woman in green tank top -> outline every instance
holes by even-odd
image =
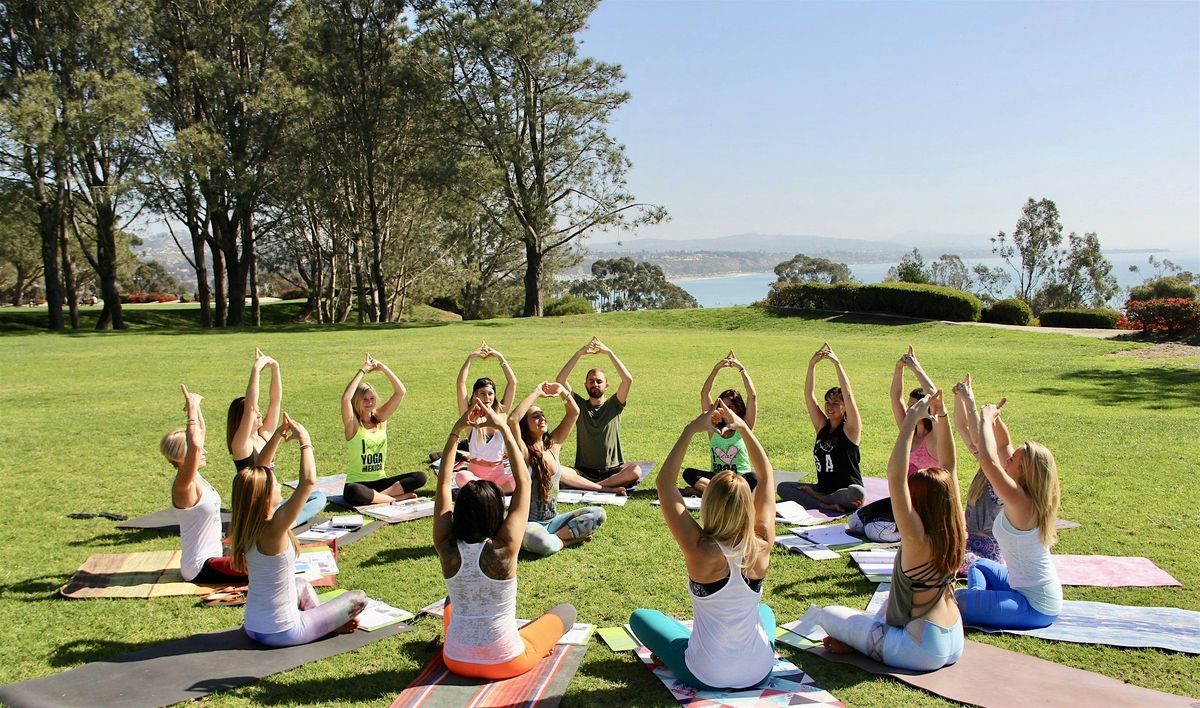
[[[717,417],[713,422],[718,429],[709,435],[711,461],[709,470],[689,468],[683,470],[682,475],[688,485],[683,493],[702,496],[711,478],[721,471],[731,470],[744,477],[753,491],[757,484],[757,477],[750,464],[745,442],[739,432],[724,425]],[[716,378],[722,369],[729,368],[737,369],[741,376],[746,392],[745,400],[738,390],[730,388],[721,392],[718,398],[753,430],[757,413],[757,399],[755,387],[745,367],[732,351],[716,363],[702,387],[700,395],[701,411],[712,409],[711,391]]]
[[[362,366],[350,381],[343,394],[341,407],[348,453],[347,477],[343,494],[346,502],[353,506],[386,503],[416,497],[414,491],[426,483],[426,475],[421,472],[413,472],[389,477],[386,472],[387,442],[387,421],[398,408],[406,393],[405,387],[394,373],[383,363],[375,359],[368,353]],[[393,393],[381,407],[375,389],[362,378],[373,371],[381,371],[392,386]]]

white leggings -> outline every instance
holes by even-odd
[[[924,619],[910,620],[905,627],[890,626],[884,621],[882,615],[886,608],[881,608],[880,614],[872,615],[843,606],[830,606],[819,610],[818,622],[830,636],[843,642],[875,660],[892,667],[917,671],[931,671],[956,662],[961,656],[965,644],[961,620],[948,629]]]
[[[298,620],[290,629],[272,633],[259,633],[245,628],[246,634],[253,640],[270,647],[294,646],[309,643],[326,635],[346,624],[366,608],[367,595],[361,590],[354,590],[340,595],[325,603],[320,603],[312,586],[305,579],[297,577],[296,582],[300,611]]]

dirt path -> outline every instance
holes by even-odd
[[[1088,337],[1103,339],[1111,339],[1127,333],[1129,330],[1115,329],[1094,329],[1026,326],[976,322],[955,322],[945,321],[944,324],[988,327],[1011,330],[1045,333],[1053,333],[1064,334],[1073,336]]]

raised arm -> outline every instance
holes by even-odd
[[[274,462],[274,458],[278,448],[283,440],[282,428],[277,428],[272,433],[256,457],[255,464],[259,466],[272,467]]]
[[[924,393],[932,396],[938,389],[932,380],[923,368],[917,359],[911,345],[910,345],[906,354],[901,360],[913,373],[919,382]]]
[[[842,392],[843,401],[845,406],[845,421],[843,425],[843,429],[848,439],[855,444],[859,444],[861,435],[861,417],[854,397],[849,379],[840,361],[831,349],[827,349],[825,356],[834,365]]]
[[[556,382],[563,385],[567,385],[569,377],[582,356],[592,351],[597,338],[593,337],[591,340],[573,354],[564,365],[555,379]]]
[[[184,459],[178,467],[171,489],[172,504],[175,508],[186,509],[193,507],[199,502],[202,492],[197,482],[198,472],[200,468],[205,440],[205,427],[200,406],[202,398],[199,394],[190,393],[182,383],[180,387],[184,397],[184,408],[186,416],[185,439],[185,452]]]
[[[889,393],[889,397],[894,419],[898,427],[902,425],[907,412],[907,397],[904,391],[904,355],[895,364]]]
[[[689,553],[695,554],[697,546],[703,532],[686,508],[682,495],[678,487],[678,479],[684,458],[693,437],[698,434],[715,432],[711,419],[715,409],[710,407],[688,423],[668,455],[658,473],[655,483],[663,515],[669,530],[684,554],[685,561],[689,561]]]
[[[754,492],[755,524],[755,534],[769,544],[774,544],[776,511],[775,488],[772,465],[748,421],[740,418],[725,405],[724,401],[718,401],[717,410],[728,425],[740,433],[745,444],[751,466],[760,478]]]
[[[508,416],[508,428],[515,437],[517,446],[523,460],[529,453],[520,433],[520,421],[525,417],[533,403],[542,395],[542,386],[540,383],[526,396]]]
[[[804,401],[814,430],[818,432],[828,423],[828,419],[815,395],[815,368],[818,362],[823,359],[828,345],[824,344],[810,359],[806,374],[804,386]]]
[[[633,381],[632,375],[623,363],[611,349],[598,340],[595,340],[595,347],[596,351],[606,354],[610,359],[620,378],[620,383],[614,397],[623,405],[627,403],[628,397]]]
[[[936,455],[941,466],[945,469],[957,480],[957,466],[956,449],[950,427],[949,417],[945,409],[943,393],[939,390],[932,395],[930,405],[930,415],[934,417],[934,429],[936,433],[937,448]]]
[[[489,348],[489,355],[497,358],[506,382],[501,401],[501,411],[506,412],[510,410],[514,402],[516,393],[517,379],[514,372],[506,358],[501,352]]]
[[[503,414],[479,404],[487,424],[500,430],[504,438],[514,482],[514,489],[505,519],[494,541],[505,549],[514,567],[520,550],[529,518],[531,483],[527,463],[518,446],[518,440],[511,430],[504,425]]]
[[[388,399],[376,412],[376,416],[381,423],[386,421],[395,413],[406,394],[406,389],[400,380],[390,369],[386,364],[376,361],[375,368],[384,374],[392,388],[393,393]]]
[[[562,400],[564,408],[564,415],[561,421],[550,434],[551,444],[561,446],[570,434],[580,414],[580,409],[569,389],[561,384],[549,382],[545,382],[539,388],[545,396],[556,396]]]
[[[729,359],[731,366],[738,369],[741,375],[746,394],[745,398],[746,408],[746,414],[744,419],[748,427],[752,430],[755,426],[757,415],[757,396],[756,389],[746,367],[740,361],[731,350]]]
[[[316,485],[316,466],[311,439],[307,430],[299,423],[291,420],[285,411],[280,432],[289,440],[298,440],[300,444],[301,459],[298,485],[294,493],[276,509],[273,516],[268,520],[258,541],[261,550],[267,554],[278,554],[284,550],[284,544],[289,542],[288,531],[294,526],[303,506]]]
[[[262,425],[259,430],[259,434],[264,438],[275,431],[279,424],[282,398],[282,388],[281,371],[277,360],[268,357],[267,367],[270,371],[269,398],[267,411]]]
[[[484,344],[481,343],[480,347],[468,354],[460,369],[456,385],[458,410],[460,415],[466,412],[470,399],[470,394],[468,390],[468,383],[471,365],[474,359],[480,357]]]
[[[455,456],[454,451],[462,435],[469,427],[468,421],[469,413],[464,410],[450,432],[445,443],[437,477],[434,497],[433,544],[436,552],[443,558],[454,547],[453,524],[453,505],[451,483],[454,472],[453,467]]]
[[[713,402],[711,396],[712,387],[720,371],[729,365],[729,357],[727,356],[716,363],[713,367],[705,381],[700,392],[700,410],[707,411],[713,408]]]
[[[913,506],[908,483],[908,472],[913,434],[921,419],[928,415],[932,397],[924,396],[907,409],[905,417],[902,423],[887,466],[888,487],[895,521],[903,542],[907,544],[922,542],[926,534],[923,524]]]
[[[968,403],[968,398],[965,394],[967,380],[954,386],[954,427],[967,446],[973,457],[977,457],[978,451],[978,445],[972,430],[977,420],[973,407],[973,403]]]
[[[254,453],[251,437],[256,431],[255,424],[255,413],[258,409],[259,379],[262,369],[267,366],[270,359],[256,349],[256,356],[245,393],[242,416],[232,438],[230,445],[230,452],[236,458],[241,458]]]
[[[979,458],[980,465],[996,493],[1003,501],[1007,509],[1012,510],[1015,515],[1009,519],[1019,526],[1026,526],[1033,517],[1031,501],[1019,484],[1009,476],[999,457],[993,424],[1006,400],[1002,398],[999,404],[986,404],[980,410],[978,421],[980,443]]]
[[[357,415],[353,408],[353,395],[365,375],[374,367],[375,361],[368,352],[364,363],[351,379],[343,393],[341,404],[342,415],[346,440],[352,439],[357,432],[359,423]]]
[[[993,432],[996,443],[998,456],[1003,460],[1012,458],[1014,450],[1011,444],[1011,439],[1009,431],[1001,416],[997,415],[993,424]]]

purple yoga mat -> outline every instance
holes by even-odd
[[[881,499],[889,497],[888,481],[884,478],[863,477],[863,484],[866,494],[863,506],[872,503]],[[822,516],[829,519],[839,519],[848,515],[847,514],[835,511],[817,509],[813,509],[808,512],[815,516]]]
[[[1052,555],[1061,585],[1108,587],[1133,587],[1182,586],[1180,582],[1147,558],[1141,557],[1120,557],[1097,555]]]

